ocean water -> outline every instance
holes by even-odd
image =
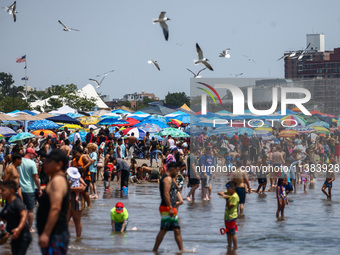
[[[184,200],[184,204],[179,208],[179,216],[184,246],[190,253],[205,254],[337,254],[340,246],[339,225],[340,197],[340,191],[337,179],[333,184],[333,201],[327,201],[321,190],[324,179],[323,175],[318,175],[314,185],[308,185],[307,192],[303,192],[303,186],[299,183],[297,193],[288,195],[290,203],[285,210],[285,220],[278,222],[275,216],[277,205],[275,192],[269,192],[264,195],[259,195],[255,193],[247,194],[245,209],[245,217],[238,219],[238,250],[228,252],[226,236],[220,234],[219,228],[224,227],[224,216],[225,200],[218,197],[217,192],[223,191],[227,177],[223,173],[213,181],[213,192],[211,201],[200,201],[200,194],[201,190],[197,190],[197,201],[189,203]],[[118,190],[104,193],[100,182],[99,193],[99,199],[92,201],[92,209],[85,209],[82,216],[83,230],[81,239],[75,239],[75,229],[72,220],[69,225],[71,236],[68,254],[150,254],[160,227],[160,217],[158,209],[160,201],[158,183],[150,183],[130,185],[128,198],[121,198]],[[128,231],[124,234],[111,234],[110,211],[118,201],[122,201],[129,212],[129,220]],[[175,254],[178,250],[172,231],[168,232],[158,252],[166,254]],[[39,254],[37,234],[33,234],[33,240],[27,254]],[[0,246],[0,254],[11,254],[9,243]],[[257,188],[257,180],[250,183],[252,188]],[[189,188],[185,187],[182,193],[184,197],[188,192]],[[133,227],[138,229],[132,232]],[[118,189],[117,185],[113,188]]]

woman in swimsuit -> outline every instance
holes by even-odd
[[[285,204],[289,205],[286,192],[286,186],[285,188],[286,183],[286,179],[283,178],[279,178],[277,186],[276,197],[277,197],[278,207],[276,215],[276,216],[279,220],[279,215],[281,211],[281,218],[284,218],[284,214]]]

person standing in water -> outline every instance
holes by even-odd
[[[177,197],[177,190],[176,185],[173,179],[177,176],[178,170],[178,166],[174,161],[168,165],[167,170],[163,176],[160,182],[160,186],[161,204],[159,208],[161,216],[161,228],[156,238],[156,241],[152,252],[157,252],[160,245],[167,231],[174,231],[175,239],[180,251],[184,251],[181,234],[180,227],[178,220],[176,207]]]

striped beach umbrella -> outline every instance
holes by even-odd
[[[318,121],[314,123],[313,123],[307,126],[314,127],[312,128],[316,127],[320,127],[329,128],[330,125],[326,122],[322,121]]]
[[[306,133],[312,133],[318,131],[313,128],[308,126],[303,127],[301,126],[300,126],[298,127],[288,128],[294,130],[301,134]]]
[[[53,137],[51,138],[55,138],[59,137],[52,131],[50,130],[46,130],[40,129],[42,130],[36,130],[32,132],[31,133],[36,136],[40,135],[40,132],[44,132],[44,136],[47,137],[49,135]]]
[[[11,143],[24,140],[26,139],[33,138],[36,136],[32,134],[27,132],[22,132],[20,133],[19,133],[13,136],[9,139],[10,144]]]
[[[298,135],[300,134],[296,131],[291,129],[286,129],[288,130],[284,130],[279,133],[279,137],[288,138],[293,138],[297,135]]]
[[[300,124],[302,126],[306,126],[307,122],[307,121],[300,116],[296,115],[290,115],[286,116],[282,118],[281,119],[282,122],[284,120],[285,125],[292,126],[297,124],[298,125]]]

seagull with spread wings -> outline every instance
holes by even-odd
[[[244,57],[248,59],[248,61],[253,61],[251,62],[257,63],[252,59],[247,56],[248,55],[243,55]]]
[[[106,76],[110,73],[115,71],[113,70],[107,72],[97,75],[96,76],[96,77],[105,76]]]
[[[157,62],[158,61],[151,59],[153,60],[148,60],[149,65],[150,64],[154,64],[156,68],[160,71],[160,68]]]
[[[59,20],[57,21],[64,27],[63,30],[66,31],[79,31],[79,30],[71,28],[69,28]]]
[[[3,7],[9,15],[13,15],[14,22],[16,22],[16,12],[17,14],[16,9],[16,1],[13,1],[15,2],[11,5],[6,7]]]
[[[170,20],[170,18],[165,17],[166,12],[162,11],[164,12],[161,12],[158,19],[153,19],[153,24],[159,23],[163,31],[164,36],[166,41],[168,41],[169,33],[168,25],[167,25],[166,21]]]
[[[96,89],[97,87],[97,89],[100,88],[101,85],[106,76],[104,76],[99,83],[97,80],[89,78],[91,79],[88,80],[94,81],[97,85]]]
[[[230,58],[230,54],[228,54],[228,51],[230,51],[230,48],[225,49],[222,53],[220,53],[219,57]]]
[[[240,74],[229,74],[235,77],[237,77],[243,75],[243,73],[238,73]]]
[[[303,59],[304,55],[304,54],[309,47],[311,43],[310,42],[307,46],[302,52],[298,58],[298,61],[301,61]]]
[[[206,69],[207,68],[204,68],[200,70],[199,70],[197,74],[192,71],[191,70],[187,68],[187,70],[193,74],[194,76],[194,78],[201,78],[200,73]]]
[[[198,60],[194,60],[194,64],[197,65],[200,63],[201,63],[206,66],[209,70],[213,71],[213,69],[209,63],[206,61],[210,61],[208,59],[204,58],[203,53],[203,52],[197,42],[196,44],[196,50],[198,54]]]

